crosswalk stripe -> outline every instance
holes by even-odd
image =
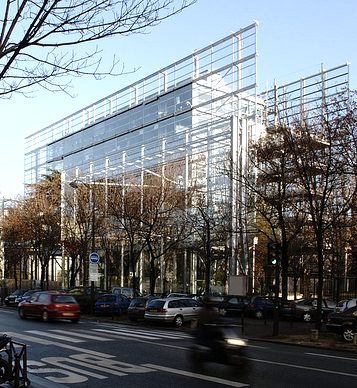
[[[157,340],[162,338],[158,337],[148,335],[144,335],[142,334],[138,335],[130,333],[122,332],[116,332],[112,330],[102,329],[94,329],[92,330],[106,333],[113,335],[119,336],[132,337],[146,339],[150,339]]]
[[[169,339],[175,339],[190,338],[192,337],[178,335],[174,335],[165,333],[166,334],[161,334],[160,332],[152,331],[133,330],[123,329],[113,329],[117,332],[131,333],[135,333],[145,335],[145,336],[149,334],[151,335],[163,337]]]
[[[133,326],[125,325],[120,325],[120,328],[118,328],[118,325],[112,324],[102,324],[101,327],[109,327],[113,329],[114,330],[126,330],[129,332],[133,331],[134,332],[141,332],[145,334],[149,333],[153,335],[161,336],[167,338],[168,336],[173,337],[182,338],[186,338],[191,339],[192,335],[187,333],[181,332],[172,331],[168,330],[168,331],[153,329],[155,330],[144,328],[146,329],[133,329]]]
[[[41,336],[49,337],[53,339],[57,339],[62,340],[73,343],[77,343],[86,342],[80,339],[70,338],[67,336],[63,336],[54,334],[47,332],[34,330],[30,330],[25,332],[27,332],[27,333],[40,335]]]
[[[113,339],[111,338],[103,337],[92,335],[75,332],[70,332],[62,330],[50,330],[51,332],[55,332],[61,334],[66,334],[82,338],[91,339],[99,341],[113,341]]]

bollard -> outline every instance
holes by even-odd
[[[353,344],[356,345],[357,345],[357,333],[354,333],[353,338]]]
[[[319,338],[319,331],[315,329],[311,329],[310,334],[310,341],[317,341]]]

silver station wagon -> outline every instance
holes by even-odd
[[[193,299],[189,298],[163,298],[161,299],[155,299],[150,301],[147,305],[144,317],[147,320],[172,323],[177,327],[181,327],[184,323],[197,319],[202,307],[199,302]]]

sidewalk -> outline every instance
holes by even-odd
[[[341,336],[328,332],[323,324],[322,327],[316,338],[313,332],[315,329],[315,325],[313,322],[309,323],[293,321],[279,321],[279,330],[277,336],[273,336],[273,320],[257,320],[246,318],[244,324],[244,336],[249,339],[254,340],[260,340],[284,343],[302,346],[316,347],[337,350],[357,352],[357,345],[344,342]]]
[[[317,339],[313,339],[312,330],[315,330],[315,322],[308,323],[304,322],[283,320],[279,321],[279,330],[277,336],[273,336],[273,319],[261,320],[253,318],[244,318],[243,322],[240,318],[232,318],[230,322],[242,326],[243,330],[243,336],[248,339],[255,340],[284,343],[293,345],[324,348],[345,351],[357,352],[357,346],[352,343],[347,343],[343,341],[342,337],[333,333],[328,332],[323,324]],[[104,321],[112,323],[133,325],[143,327],[158,327],[154,324],[149,324],[143,321],[139,321],[135,323],[130,322],[124,314],[123,316],[103,317],[83,316],[83,319],[87,319],[99,321]],[[190,325],[186,325],[183,330],[192,330]],[[172,326],[165,326],[172,329]],[[181,328],[177,330],[182,330]]]

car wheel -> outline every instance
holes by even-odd
[[[42,321],[44,322],[48,322],[49,320],[48,313],[47,311],[43,311],[42,314]]]
[[[255,313],[255,317],[258,319],[262,319],[264,316],[263,311],[259,310],[258,309]]]
[[[303,315],[303,321],[306,322],[311,322],[312,318],[312,317],[311,313],[307,312],[306,311]]]
[[[18,310],[18,314],[21,319],[25,319],[26,318],[26,314],[24,312],[23,308],[21,308]]]
[[[183,322],[183,317],[181,315],[177,315],[174,319],[174,324],[176,327],[180,327],[182,326],[184,321]]]
[[[344,341],[348,342],[352,342],[354,337],[354,333],[355,331],[352,326],[347,326],[343,328],[342,332],[342,336],[344,340]]]
[[[225,316],[227,313],[226,309],[222,308],[220,310],[219,308],[219,313],[221,316]]]

